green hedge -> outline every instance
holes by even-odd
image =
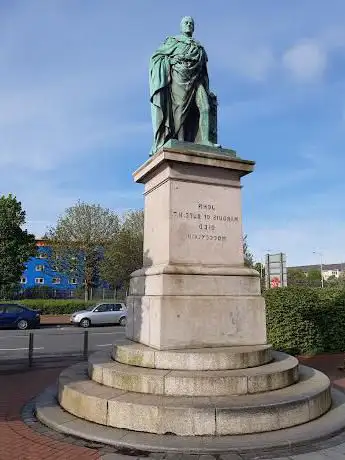
[[[65,314],[71,314],[76,311],[85,309],[90,305],[95,305],[99,301],[91,301],[87,302],[80,300],[48,299],[30,299],[26,300],[20,300],[17,302],[30,308],[37,309],[41,310],[42,314],[54,314],[58,315]]]
[[[325,352],[345,352],[345,289],[333,288],[322,288],[299,287],[292,286],[284,288],[270,289],[265,292],[267,321],[268,342],[272,344],[275,349],[294,354],[310,355]]]

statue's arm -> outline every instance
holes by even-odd
[[[174,42],[171,37],[168,37],[160,47],[156,51],[151,57],[150,62],[150,92],[151,98],[159,91],[168,85],[170,80],[170,67],[171,63],[170,60],[172,51],[174,48]]]

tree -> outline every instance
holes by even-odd
[[[335,276],[333,275],[329,277],[325,281],[325,285],[328,286],[337,286],[341,284],[341,280]]]
[[[130,274],[134,271],[142,267],[143,263],[143,246],[144,224],[144,212],[140,210],[126,212],[122,217],[120,230],[112,242],[105,247],[104,257],[101,264],[101,277],[112,285],[114,290],[123,285],[128,286]]]
[[[244,235],[243,240],[243,244],[244,262],[245,266],[249,267],[253,267],[254,263],[254,258],[252,254],[249,249],[247,241],[247,235]]]
[[[83,281],[85,288],[85,300],[89,300],[91,288],[98,284],[100,265],[104,253],[104,249],[109,243],[115,239],[119,231],[119,216],[114,212],[97,204],[89,204],[79,201],[75,205],[66,209],[64,215],[59,217],[56,227],[49,230],[47,237],[52,248],[52,262],[61,273],[68,273]]]
[[[310,286],[319,287],[321,286],[321,270],[319,269],[312,269],[308,271],[307,276],[308,285]]]
[[[324,280],[324,285],[328,287],[337,287],[341,289],[343,289],[345,286],[345,281],[344,272],[339,273],[339,277],[337,277],[333,275],[327,278],[327,280]]]
[[[287,271],[287,280],[288,286],[293,285],[304,285],[304,286],[308,284],[308,280],[307,277],[304,272],[300,269],[296,269],[288,268]]]
[[[261,292],[263,292],[264,291],[266,286],[265,277],[265,265],[260,262],[256,262],[253,267],[255,270],[259,272],[260,276],[260,280]]]
[[[21,202],[17,201],[16,196],[10,195],[0,197],[0,290],[0,295],[2,298],[10,296],[18,285],[21,275],[25,268],[25,263],[28,259],[36,254],[35,236],[20,228],[25,224],[25,218],[26,214],[22,207]]]

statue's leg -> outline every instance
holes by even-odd
[[[185,131],[185,120],[186,116],[185,111],[186,111],[185,104],[186,106],[185,95],[185,88],[181,85],[177,81],[173,79],[171,85],[170,93],[171,95],[171,106],[173,121],[173,125],[174,129],[173,134],[173,138],[181,141],[185,141],[186,132]]]
[[[185,141],[185,135],[184,128],[184,124],[182,123],[179,128],[178,132],[176,133],[177,135],[177,139],[180,141]],[[182,110],[181,110],[176,114],[175,119],[176,117],[177,121],[176,123],[181,123],[181,122],[182,114]]]
[[[210,137],[210,110],[209,97],[203,85],[199,83],[196,93],[195,99],[197,107],[199,111],[199,129],[201,136],[201,144],[219,147],[219,145],[211,142]]]

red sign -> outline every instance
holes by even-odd
[[[40,247],[45,246],[47,246],[47,242],[42,240],[36,240],[36,246]]]
[[[280,287],[280,279],[279,277],[275,277],[271,279],[271,288],[275,288]]]

